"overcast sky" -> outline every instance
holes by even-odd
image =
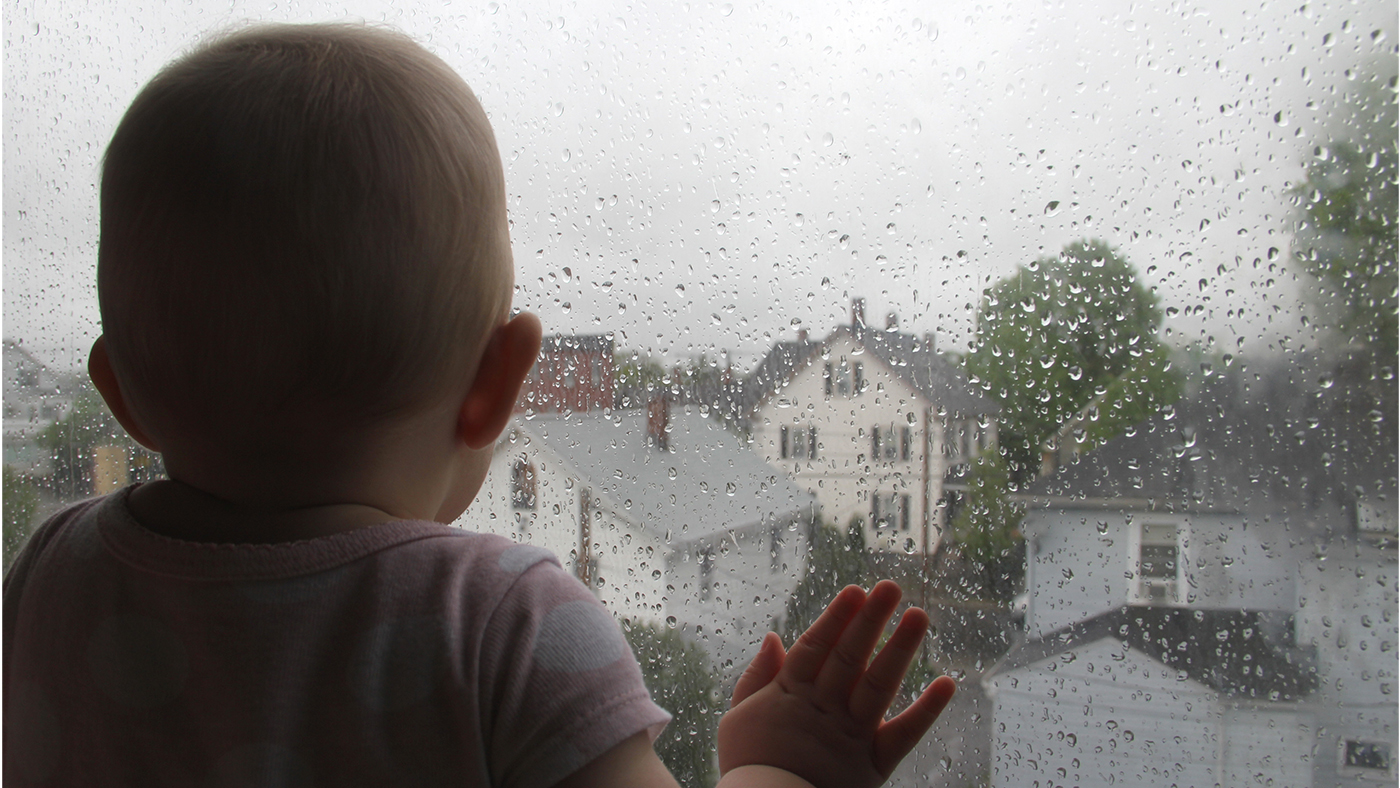
[[[1122,250],[1172,313],[1163,332],[1176,346],[1213,336],[1217,350],[1257,353],[1311,341],[1301,326],[1297,285],[1284,265],[1289,242],[1287,194],[1353,70],[1376,58],[1395,58],[1395,3],[1124,2],[732,3],[477,2],[247,3],[8,2],[4,21],[4,332],[59,368],[76,365],[99,330],[93,276],[97,238],[96,180],[101,152],[127,103],[160,66],[202,35],[240,21],[364,19],[403,28],[461,71],[491,115],[507,170],[520,306],[538,312],[551,332],[614,332],[619,346],[675,357],[729,350],[741,367],[800,326],[820,336],[847,317],[851,296],[865,296],[872,323],[896,311],[905,330],[937,333],[941,349],[965,350],[981,289],[1020,265],[1084,237],[1101,237]]]

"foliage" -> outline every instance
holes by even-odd
[[[1380,363],[1394,367],[1397,354],[1397,119],[1395,64],[1386,66],[1375,64],[1356,90],[1347,93],[1325,139],[1319,141],[1307,165],[1305,178],[1291,193],[1299,212],[1293,251],[1295,261],[1319,285],[1314,297],[1326,321],[1351,344],[1368,349]],[[1383,68],[1392,73],[1387,79],[1374,72]]]
[[[713,758],[718,720],[723,708],[716,679],[710,669],[708,656],[699,645],[687,642],[677,630],[633,621],[623,627],[628,641],[641,667],[645,683],[654,702],[672,713],[674,718],[654,744],[655,750],[683,788],[707,788],[715,783],[716,776]]]
[[[809,545],[809,558],[806,572],[788,601],[783,629],[783,640],[790,646],[816,619],[841,589],[854,583],[868,589],[872,582],[872,573],[867,556],[864,522],[860,517],[853,517],[844,535],[833,525],[814,522]]]
[[[651,393],[669,385],[665,368],[650,358],[642,358],[636,351],[631,352],[619,352],[614,355],[614,380],[616,407],[623,408],[635,408],[645,406]]]
[[[1,503],[3,510],[3,561],[6,571],[28,538],[34,526],[34,518],[39,505],[39,493],[34,481],[7,465],[3,468],[3,498]]]
[[[1020,482],[1033,476],[1042,448],[1064,429],[1079,430],[1073,437],[1085,450],[1119,434],[1180,397],[1180,379],[1169,363],[1167,349],[1157,335],[1162,316],[1157,296],[1142,285],[1129,261],[1100,240],[1069,243],[1058,256],[1042,258],[1020,269],[985,292],[979,311],[976,342],[965,363],[970,376],[981,383],[1002,406],[1001,445],[1006,452],[1011,475]]]
[[[1023,567],[1016,566],[1019,555],[1014,549],[1019,536],[1017,530],[1024,511],[1009,500],[1010,475],[1006,463],[998,451],[990,449],[983,452],[972,462],[966,500],[954,519],[951,530],[952,540],[973,574],[981,579],[983,599],[1007,601],[1014,595]]]

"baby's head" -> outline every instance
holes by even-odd
[[[353,442],[359,434],[459,395],[470,384],[487,337],[508,315],[513,283],[502,167],[488,119],[465,83],[442,61],[400,34],[362,26],[261,26],[216,39],[169,65],[142,90],[120,123],[103,161],[98,281],[106,349],[133,421],[170,457],[189,447],[217,446],[232,463],[254,462],[289,449]]]

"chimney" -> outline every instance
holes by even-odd
[[[804,344],[808,342],[808,330],[805,328],[799,328],[797,332],[797,342]]]
[[[648,402],[647,411],[647,417],[646,440],[648,445],[656,447],[659,451],[668,452],[669,399],[664,392],[657,392],[652,395]]]
[[[852,298],[851,309],[851,319],[852,329],[857,332],[864,328],[866,324],[865,319],[865,299],[860,297]]]
[[[933,353],[936,352],[936,335],[932,332],[926,332],[923,337],[923,348],[925,352]]]
[[[892,311],[886,314],[886,331],[895,331],[898,327],[898,314]]]

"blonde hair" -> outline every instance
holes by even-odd
[[[252,428],[338,430],[373,424],[441,399],[469,382],[490,331],[507,316],[512,280],[502,165],[486,114],[465,83],[446,64],[401,34],[362,25],[254,27],[216,39],[168,65],[141,91],[121,121],[105,155],[102,176],[98,283],[104,335],[127,400],[147,429],[198,430],[207,438],[237,441]]]

